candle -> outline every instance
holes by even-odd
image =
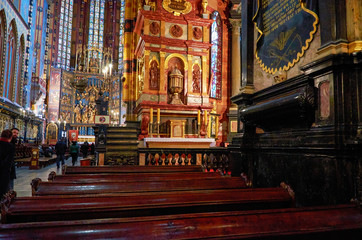
[[[197,117],[198,125],[200,125],[201,118],[199,117],[201,117],[201,113],[199,109],[198,111],[198,116]]]
[[[153,108],[150,108],[150,123],[153,123]]]
[[[216,119],[215,130],[215,138],[218,139],[219,124],[219,118],[217,115]]]
[[[160,123],[160,108],[158,108],[157,111],[157,123]]]

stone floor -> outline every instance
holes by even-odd
[[[31,186],[30,184],[33,178],[39,178],[43,180],[43,181],[47,181],[49,173],[54,170],[57,174],[62,174],[61,170],[62,168],[57,169],[56,163],[55,163],[48,166],[35,170],[29,170],[29,167],[20,167],[16,169],[17,180],[16,178],[14,184],[14,189],[17,193],[18,198],[19,197],[26,196],[31,196]],[[71,157],[69,159],[65,160],[65,164],[69,166],[73,165],[72,164]],[[75,165],[78,166],[80,165],[79,157],[78,160]]]

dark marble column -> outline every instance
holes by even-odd
[[[254,56],[254,24],[252,20],[253,16],[253,9],[254,1],[250,0],[241,0],[241,9],[242,7],[241,16],[242,20],[241,25],[241,81],[241,86],[242,92],[247,93],[252,93],[254,89],[253,84],[253,78]]]
[[[330,0],[328,1],[318,1],[320,11],[319,12],[320,27],[321,45],[322,48],[327,46],[331,44],[337,44],[343,42],[347,42],[347,36],[346,13],[346,0]]]

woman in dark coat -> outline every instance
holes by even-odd
[[[5,130],[1,132],[0,143],[0,198],[2,198],[5,193],[9,190],[10,174],[13,162],[15,150],[13,145],[10,142],[12,138],[12,131],[10,130]]]

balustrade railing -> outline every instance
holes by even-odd
[[[160,148],[139,148],[139,165],[147,165],[151,166],[164,165],[174,166],[179,165],[199,165],[206,171],[219,171],[223,174],[230,175],[230,165],[229,150],[226,148],[216,147],[218,148],[200,149],[177,149],[172,148],[168,149]]]

